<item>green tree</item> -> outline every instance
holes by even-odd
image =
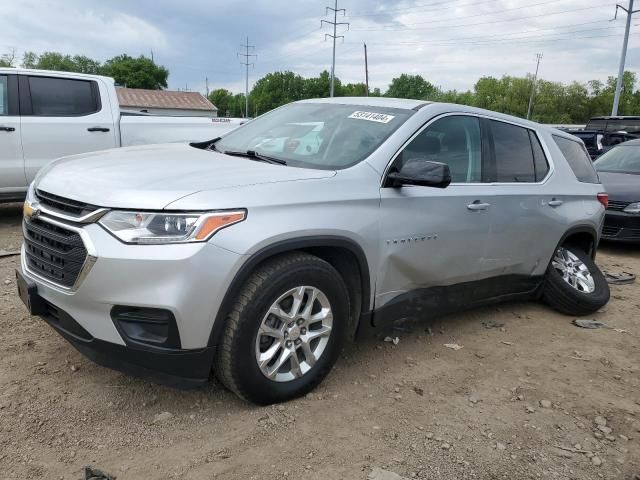
[[[35,53],[35,52],[30,51],[26,51],[23,56],[22,65],[25,68],[37,68],[37,65],[38,57]]]
[[[312,77],[304,80],[304,91],[303,98],[319,98],[328,97],[330,94],[330,75],[328,71],[324,70],[318,77]],[[334,95],[339,96],[342,86],[339,78],[335,77],[334,80]]]
[[[385,95],[388,97],[402,98],[419,99],[425,100],[434,98],[438,94],[438,89],[432,84],[419,75],[415,75],[401,74],[400,76],[393,79]]]
[[[44,52],[38,57],[34,68],[49,70],[72,72],[76,72],[76,65],[70,55],[64,55],[58,52]]]
[[[363,83],[349,83],[341,86],[340,96],[366,96],[366,85]]]
[[[162,89],[167,87],[167,80],[169,73],[165,67],[157,65],[149,58],[142,56],[135,58],[122,54],[106,61],[99,70],[102,75],[113,77],[118,84],[131,88],[152,89],[157,90]]]
[[[210,94],[208,98],[218,109],[218,115],[223,117],[226,116],[232,116],[231,111],[232,111],[233,93],[223,88],[213,90]]]
[[[100,62],[83,55],[64,55],[58,52],[45,52],[39,56],[32,51],[28,51],[23,55],[22,66],[26,68],[30,68],[59,71],[63,71],[92,74],[96,74],[100,72]]]
[[[305,88],[305,81],[301,76],[289,71],[270,73],[259,79],[255,84],[249,96],[250,110],[254,115],[271,110],[281,105],[304,98]]]
[[[0,55],[0,67],[15,67],[15,50],[11,48],[11,51],[7,53]]]

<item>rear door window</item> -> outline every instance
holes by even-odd
[[[554,135],[553,138],[556,144],[566,159],[575,175],[580,182],[587,183],[600,183],[598,176],[588,153],[584,146],[581,142],[570,140],[566,138]]]
[[[546,156],[539,140],[535,132],[530,130],[529,133],[532,148],[533,152],[535,175],[536,182],[542,181],[547,175],[549,171],[549,165]]]
[[[493,139],[495,158],[495,181],[503,183],[522,182],[536,182],[536,173],[534,163],[534,154],[528,129],[514,125],[498,121],[490,120],[491,130]]]
[[[29,89],[31,94],[32,114],[38,116],[82,116],[97,112],[100,108],[97,92],[92,81],[32,76],[28,78]]]

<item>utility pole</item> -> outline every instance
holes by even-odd
[[[238,57],[244,57],[244,61],[240,64],[245,66],[246,70],[245,79],[245,118],[248,118],[249,114],[249,101],[248,96],[249,92],[248,85],[249,85],[248,78],[249,66],[254,66],[253,62],[249,62],[250,57],[256,57],[258,55],[250,53],[250,49],[254,49],[256,47],[249,44],[248,36],[246,39],[246,44],[240,46],[245,49],[245,53],[237,53]]]
[[[540,62],[543,56],[544,55],[541,53],[536,54],[537,59],[537,63],[531,91],[528,107],[526,119],[530,119],[532,111],[534,98],[536,89],[537,79],[539,68]]]
[[[633,11],[634,0],[629,0],[629,4],[628,9],[623,7],[620,4],[616,5],[616,12],[614,17],[614,21],[617,17],[618,9],[624,10],[627,14],[626,26],[625,33],[620,60],[619,68],[612,112],[611,116],[617,116],[620,98],[625,65],[627,49],[631,23],[632,15],[640,11],[640,10]]]
[[[333,22],[322,19],[321,22],[321,26],[325,23],[333,26],[333,35],[325,33],[325,41],[327,37],[334,39],[333,40],[332,67],[331,66],[330,96],[334,97],[335,64],[336,40],[338,38],[344,39],[344,35],[338,35],[336,30],[338,25],[347,25],[347,30],[349,27],[349,22],[337,22],[337,13],[342,11],[343,16],[347,14],[345,9],[338,9],[338,0],[335,0],[334,7],[326,7],[325,15],[328,15],[329,11],[333,11]]]
[[[154,56],[153,51],[154,50],[150,49],[151,59],[152,63],[154,63]]]
[[[208,77],[205,77],[206,92],[206,96],[208,100],[209,94],[209,90]]]
[[[364,52],[365,72],[365,76],[366,94],[367,98],[369,95],[369,86],[368,67],[367,46],[365,42],[364,45]]]

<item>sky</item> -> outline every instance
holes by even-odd
[[[364,82],[363,43],[367,42],[370,87],[385,90],[392,79],[402,73],[418,74],[443,89],[469,90],[481,76],[523,76],[536,70],[536,53],[543,53],[539,77],[563,83],[605,78],[617,74],[626,16],[622,10],[614,22],[616,0],[339,0],[339,21],[349,24],[337,26],[337,34],[345,37],[336,42],[336,75],[344,82]],[[324,34],[333,33],[332,26],[320,24],[322,19],[333,21],[333,14],[324,10],[336,0],[108,0],[22,0],[4,2],[0,14],[0,54],[14,49],[19,59],[25,51],[56,51],[68,54],[82,54],[102,61],[123,53],[133,56],[154,54],[154,60],[170,69],[169,88],[204,92],[206,77],[210,88],[227,88],[235,93],[244,91],[245,71],[237,54],[248,37],[254,65],[249,70],[250,85],[266,73],[287,69],[306,77],[331,69],[332,43]],[[640,67],[640,13],[633,17],[627,59],[627,70],[637,71]]]

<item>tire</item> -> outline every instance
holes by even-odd
[[[554,309],[566,315],[581,316],[594,313],[608,302],[610,297],[610,291],[609,286],[603,274],[588,254],[575,247],[566,247],[562,246],[554,253],[554,257],[550,263],[546,273],[545,282],[543,289],[543,300]],[[569,259],[574,268],[581,262],[588,271],[593,281],[593,291],[589,291],[588,284],[576,282],[578,287],[570,285],[571,280],[566,280],[558,267],[558,263],[562,264],[562,258],[566,260],[567,256],[563,256],[564,252],[568,252],[569,256],[573,255],[578,262]]]
[[[348,337],[349,297],[346,285],[342,277],[330,264],[319,258],[302,252],[293,252],[269,260],[255,271],[244,285],[226,319],[225,329],[218,347],[215,370],[217,376],[224,386],[245,400],[262,405],[281,402],[301,396],[309,392],[323,380],[335,363]],[[307,315],[308,323],[301,318],[289,318],[290,314],[304,313],[312,296],[314,300]],[[273,352],[273,364],[260,366],[258,362],[258,354],[267,357]],[[275,365],[288,354],[289,358],[279,370]],[[271,327],[270,333],[279,331],[277,339],[262,331]],[[324,319],[312,324],[313,319],[320,317]],[[297,321],[303,326],[289,327]],[[297,297],[303,299],[294,307]],[[310,360],[306,352],[313,350]],[[291,353],[293,348],[296,353],[295,360]],[[318,337],[307,342],[313,334]],[[331,315],[327,315],[327,301]]]

